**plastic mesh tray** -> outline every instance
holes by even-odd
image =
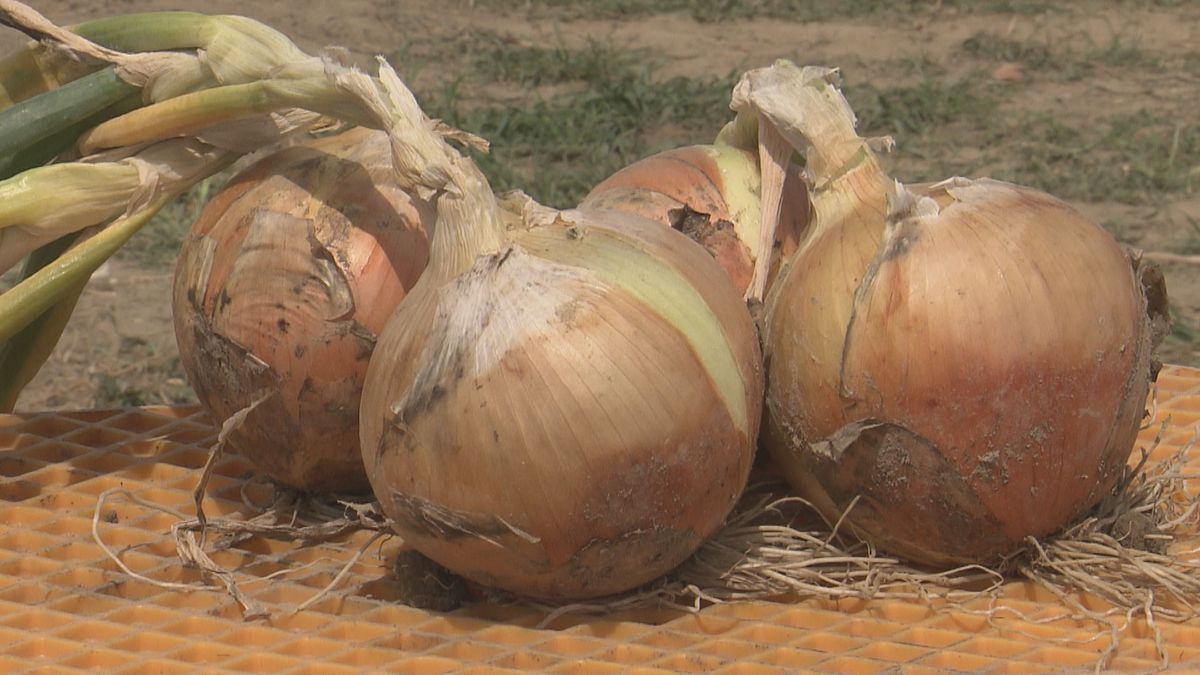
[[[444,614],[399,605],[388,575],[396,540],[362,558],[338,591],[302,613],[244,622],[239,606],[223,592],[167,590],[125,575],[92,540],[91,527],[98,494],[120,486],[151,502],[194,515],[191,494],[216,432],[196,408],[144,408],[127,410],[0,415],[0,672],[94,670],[130,672],[247,671],[338,673],[381,669],[423,673],[517,669],[553,672],[705,671],[763,673],[803,670],[935,672],[949,670],[1057,671],[1092,667],[1109,645],[1110,636],[1092,624],[1057,618],[1065,611],[1048,593],[1026,583],[1009,583],[1000,602],[1024,616],[989,620],[972,609],[936,610],[922,603],[809,600],[715,605],[696,613],[671,610],[637,611],[599,617],[567,616],[537,629],[544,616],[530,609],[474,604]],[[324,586],[370,535],[363,531],[339,544],[308,547],[256,538],[213,556],[216,562],[236,572],[245,593],[271,608],[298,605]],[[102,512],[101,536],[133,570],[159,580],[191,582],[199,577],[179,564],[169,531],[176,518],[124,501],[111,501]],[[1161,459],[1193,439],[1200,421],[1200,370],[1168,366],[1160,376],[1157,416],[1173,420],[1153,457]],[[235,456],[218,463],[205,512],[222,516],[247,511],[242,494],[251,466]],[[1147,671],[1159,665],[1153,633],[1137,618],[1121,635],[1112,669]],[[1172,666],[1200,668],[1200,622],[1173,624],[1158,621]],[[1158,424],[1141,436],[1143,445],[1151,440]],[[1198,536],[1182,545],[1195,550]]]

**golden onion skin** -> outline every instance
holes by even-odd
[[[768,296],[766,349],[769,373],[764,444],[795,487],[833,522],[853,504],[846,521],[857,535],[885,550],[925,564],[991,563],[1016,549],[1024,538],[1051,534],[1091,507],[1112,488],[1133,449],[1152,377],[1152,351],[1166,318],[1162,286],[1151,288],[1151,302],[1130,258],[1111,235],[1062,202],[1042,192],[997,181],[959,179],[921,188],[924,197],[899,192],[912,208],[891,215],[885,228],[880,200],[862,207],[879,215],[848,218],[849,226],[828,228],[795,259]]]
[[[423,223],[433,223],[429,211],[392,184],[389,146],[386,133],[354,128],[347,132],[285,149],[262,160],[237,176],[210,201],[183,242],[173,289],[174,322],[183,366],[201,403],[215,420],[224,420],[265,395],[265,399],[228,438],[232,447],[271,477],[287,485],[315,492],[360,492],[370,489],[358,446],[358,404],[363,379],[376,335],[427,264],[429,244]]]
[[[762,374],[756,334],[745,305],[706,251],[678,233],[634,216],[579,210],[539,225],[516,227],[503,251],[481,256],[469,270],[440,288],[418,284],[382,333],[368,372],[363,397],[362,448],[375,493],[407,544],[469,580],[532,597],[555,600],[596,597],[630,589],[666,573],[693,552],[724,520],[745,486],[753,456],[761,410]]]

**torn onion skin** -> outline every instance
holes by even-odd
[[[906,189],[886,176],[863,139],[826,134],[803,137],[816,162],[813,228],[767,298],[765,347],[768,375],[764,445],[796,489],[832,523],[846,515],[844,526],[882,550],[936,568],[965,563],[995,564],[1029,538],[1050,535],[1086,512],[1113,488],[1133,448],[1157,366],[1152,354],[1168,325],[1165,290],[1156,269],[1139,264],[1110,234],[1064,202],[1038,190],[987,179],[955,179]],[[821,117],[841,115],[844,103],[832,85],[810,80],[778,100],[805,101],[789,114],[827,132],[836,126]]]
[[[721,143],[683,147],[664,151],[630,164],[595,186],[580,204],[585,208],[611,209],[644,217],[682,232],[708,250],[739,291],[745,293],[752,278],[761,219],[759,170],[756,152]],[[772,279],[778,271],[779,263],[794,252],[808,220],[809,203],[806,188],[798,167],[793,166],[787,175],[781,217],[772,254]]]
[[[364,492],[370,489],[358,444],[359,399],[363,380],[378,332],[427,264],[429,247],[425,224],[434,222],[427,207],[393,185],[387,135],[358,128],[288,148],[265,158],[238,175],[210,201],[184,240],[174,280],[173,303],[176,334],[184,370],[202,405],[215,420],[223,420],[263,396],[268,396],[230,437],[232,448],[276,481],[311,492]]]

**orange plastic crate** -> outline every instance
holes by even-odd
[[[696,613],[671,610],[637,611],[602,617],[566,615],[539,629],[543,616],[532,609],[472,604],[445,614],[398,605],[387,581],[397,540],[362,558],[339,590],[306,612],[244,622],[239,606],[223,592],[166,590],[127,576],[92,542],[91,525],[98,494],[121,486],[152,502],[192,515],[191,493],[216,431],[196,408],[143,408],[126,410],[0,415],[0,671],[98,669],[124,672],[249,671],[333,673],[390,670],[424,673],[530,670],[565,673],[672,672],[782,673],[800,670],[940,672],[958,670],[1058,671],[1091,667],[1109,646],[1109,636],[1093,624],[1053,619],[1060,606],[1030,584],[1011,583],[1001,601],[1027,619],[1003,617],[991,622],[969,611],[936,610],[921,603],[808,600],[786,603],[761,602],[714,605]],[[272,609],[299,604],[321,588],[370,535],[362,531],[338,545],[309,547],[253,539],[214,558],[235,569],[245,593]],[[168,531],[175,518],[117,499],[102,512],[101,535],[131,568],[154,579],[189,582],[199,575],[180,566]],[[1168,366],[1159,377],[1157,418],[1173,420],[1152,458],[1162,459],[1193,439],[1200,423],[1200,370]],[[251,466],[235,456],[219,462],[205,509],[211,515],[247,512],[240,493]],[[1152,632],[1139,618],[1122,635],[1111,668],[1142,671],[1155,669],[1159,659]],[[1200,622],[1174,624],[1158,620],[1172,666],[1200,669]],[[294,571],[268,581],[260,578],[284,568]],[[1158,428],[1157,422],[1140,439],[1147,446]],[[1183,547],[1200,547],[1195,535]]]

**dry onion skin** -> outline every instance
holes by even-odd
[[[756,152],[719,138],[716,143],[671,149],[649,156],[621,169],[594,187],[580,204],[586,208],[611,209],[641,216],[656,221],[680,231],[704,246],[724,270],[739,291],[746,293],[750,285],[759,249],[762,210],[759,161]],[[772,252],[775,272],[780,260],[794,253],[800,235],[807,223],[809,202],[799,168],[793,165],[787,173],[781,215]],[[735,125],[727,126],[730,136]]]
[[[382,132],[360,128],[279,151],[240,173],[209,202],[183,242],[174,281],[173,306],[177,340],[184,370],[203,407],[216,419],[223,420],[266,396],[229,438],[230,446],[275,480],[310,492],[364,492],[370,489],[358,444],[358,406],[362,384],[377,334],[427,264],[428,240],[423,223],[432,223],[432,213],[393,184],[387,135]]]
[[[765,349],[768,372],[764,444],[794,486],[832,522],[842,517],[858,536],[884,550],[924,564],[992,563],[1019,547],[1023,539],[1051,534],[1071,522],[1111,490],[1132,450],[1156,367],[1151,354],[1167,325],[1165,292],[1156,270],[1140,267],[1112,236],[1065,203],[1043,192],[999,181],[955,179],[911,189],[896,183],[882,170],[869,142],[855,134],[853,113],[834,84],[835,71],[783,63],[748,73],[735,92],[735,106],[763,114],[806,160],[815,223],[767,297]]]
[[[438,138],[403,84],[385,67],[379,76],[390,91],[375,94],[369,81],[346,82],[384,109],[379,116],[406,120],[392,129],[398,175],[436,202],[437,218],[429,268],[382,331],[367,373],[362,402],[362,449],[375,494],[407,544],[456,573],[481,584],[525,596],[556,601],[601,596],[628,590],[664,574],[685,559],[722,523],[744,489],[752,462],[761,413],[762,365],[755,329],[744,303],[707,252],[678,232],[635,216],[608,211],[552,211],[528,201],[510,230],[495,196],[477,167]]]

